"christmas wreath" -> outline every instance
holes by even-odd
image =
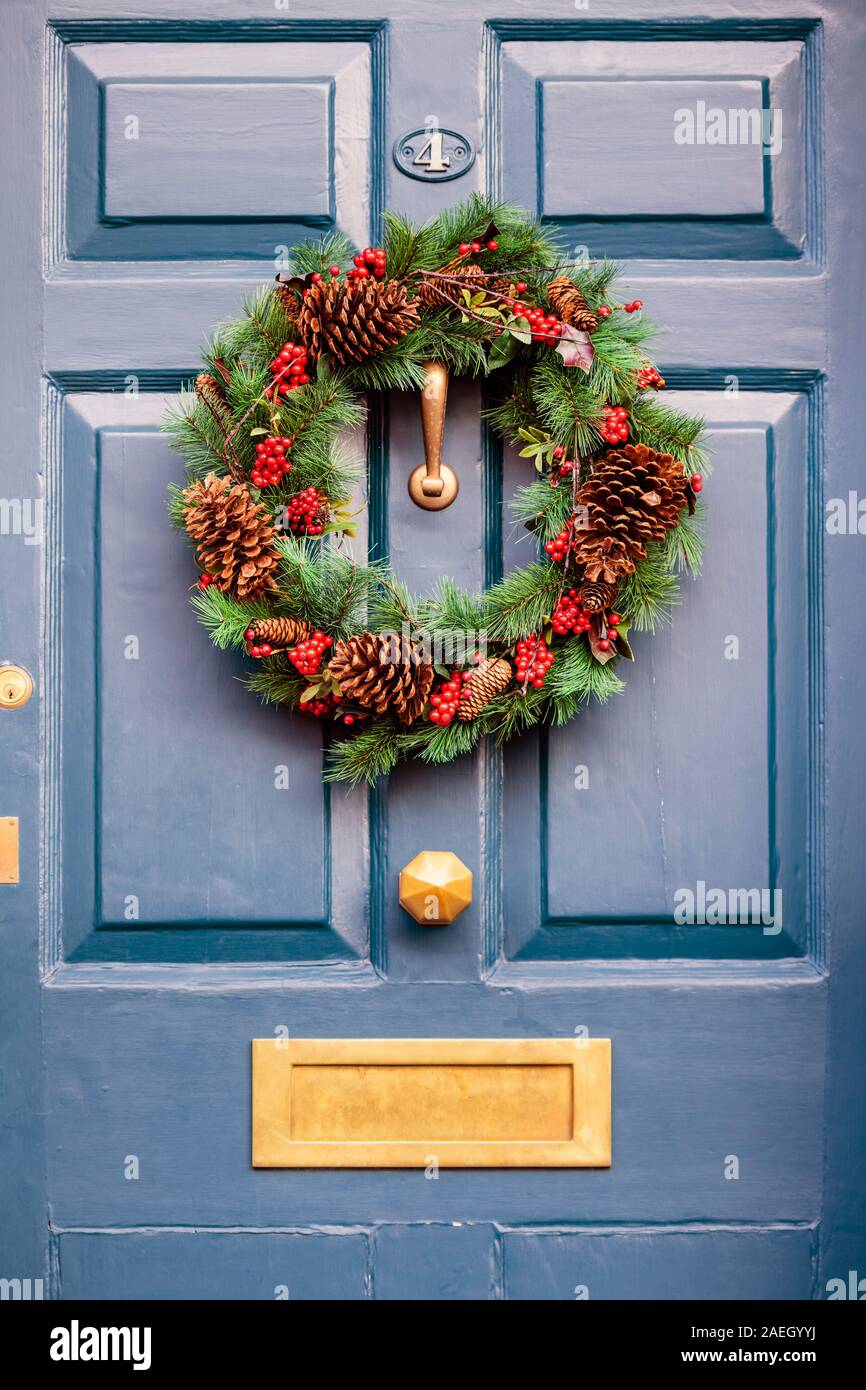
[[[470,751],[483,735],[503,741],[538,723],[567,723],[589,699],[603,700],[622,689],[616,658],[633,659],[628,632],[653,628],[677,600],[679,572],[697,572],[701,552],[702,421],[665,406],[657,394],[666,385],[643,348],[652,331],[640,301],[616,302],[614,265],[607,261],[564,262],[551,236],[524,211],[475,197],[420,227],[393,213],[386,214],[384,245],[355,252],[340,234],[297,247],[291,267],[247,303],[243,317],[217,328],[205,353],[205,368],[165,425],[187,465],[188,485],[171,493],[172,520],[192,539],[200,572],[191,601],[218,647],[243,649],[256,663],[246,682],[257,695],[333,726],[327,777],[356,783],[388,773],[402,757],[442,764]],[[448,374],[491,378],[488,426],[518,447],[535,472],[509,504],[515,520],[531,533],[538,555],[478,596],[443,578],[433,596],[412,596],[379,558],[360,563],[351,555],[351,493],[360,480],[340,437],[364,419],[363,392],[422,389]],[[437,460],[422,483],[422,505],[443,506],[449,500]]]

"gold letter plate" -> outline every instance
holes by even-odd
[[[609,1166],[611,1162],[611,1047],[608,1039],[342,1039],[253,1039],[253,1166],[292,1168],[402,1168],[427,1166],[508,1168]]]

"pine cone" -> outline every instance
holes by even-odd
[[[584,331],[593,332],[598,326],[598,317],[589,308],[579,288],[568,277],[558,277],[550,282],[547,287],[547,296],[552,308],[564,322]]]
[[[235,483],[229,478],[209,474],[205,479],[188,486],[183,494],[186,505],[185,523],[188,534],[196,544],[198,562],[222,592],[233,592],[242,600],[276,587],[275,572],[280,558],[274,544],[277,532],[265,505],[255,501],[246,485]]]
[[[275,650],[286,649],[306,639],[311,631],[310,625],[304,621],[289,617],[276,617],[265,619],[258,619],[251,621],[249,629],[253,635],[246,644],[248,654],[252,647],[268,642]]]
[[[228,434],[233,420],[232,413],[224,395],[224,384],[211,374],[203,371],[197,377],[195,383],[195,391],[197,396],[207,407],[224,434]]]
[[[345,366],[370,356],[397,342],[417,324],[419,315],[417,303],[408,301],[404,287],[394,280],[384,285],[372,278],[349,284],[339,284],[333,281],[315,283],[307,289],[298,313],[297,330],[312,362],[325,352],[339,365]]]
[[[328,668],[345,697],[378,714],[393,712],[403,724],[410,725],[418,718],[428,697],[435,676],[434,667],[426,661],[415,643],[405,642],[395,635],[365,632],[337,643]]]
[[[472,290],[485,289],[486,279],[480,267],[472,263],[468,263],[464,257],[459,256],[438,269],[436,274],[452,277],[448,282],[435,279],[422,279],[417,296],[419,302],[427,309],[454,308],[456,300],[460,299],[460,291],[464,286]],[[456,279],[463,283],[455,284]]]
[[[574,559],[585,568],[585,580],[614,584],[623,576],[634,571],[637,560],[646,558],[646,544],[663,540],[665,532],[678,525],[680,512],[687,504],[688,482],[681,464],[666,454],[660,454],[644,445],[628,445],[621,449],[609,449],[576,495],[576,507],[586,510],[587,526],[575,533]]]
[[[577,592],[577,599],[584,611],[593,614],[604,612],[612,606],[616,591],[615,586],[600,580],[584,582]]]
[[[463,680],[457,716],[462,721],[474,720],[494,698],[508,687],[512,678],[512,668],[509,662],[501,657],[488,658],[468,673]]]
[[[291,324],[298,318],[299,308],[299,301],[298,294],[288,284],[278,281],[274,287],[274,292]]]

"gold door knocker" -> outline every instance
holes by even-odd
[[[441,458],[444,433],[448,386],[448,368],[441,362],[425,362],[425,383],[421,398],[422,427],[425,461],[411,473],[408,484],[409,493],[416,505],[429,510],[441,510],[452,504],[459,490],[459,481],[453,470]]]

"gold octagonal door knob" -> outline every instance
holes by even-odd
[[[399,903],[420,925],[433,926],[450,924],[472,902],[472,873],[455,854],[449,851],[422,851],[401,871],[399,883]]]

